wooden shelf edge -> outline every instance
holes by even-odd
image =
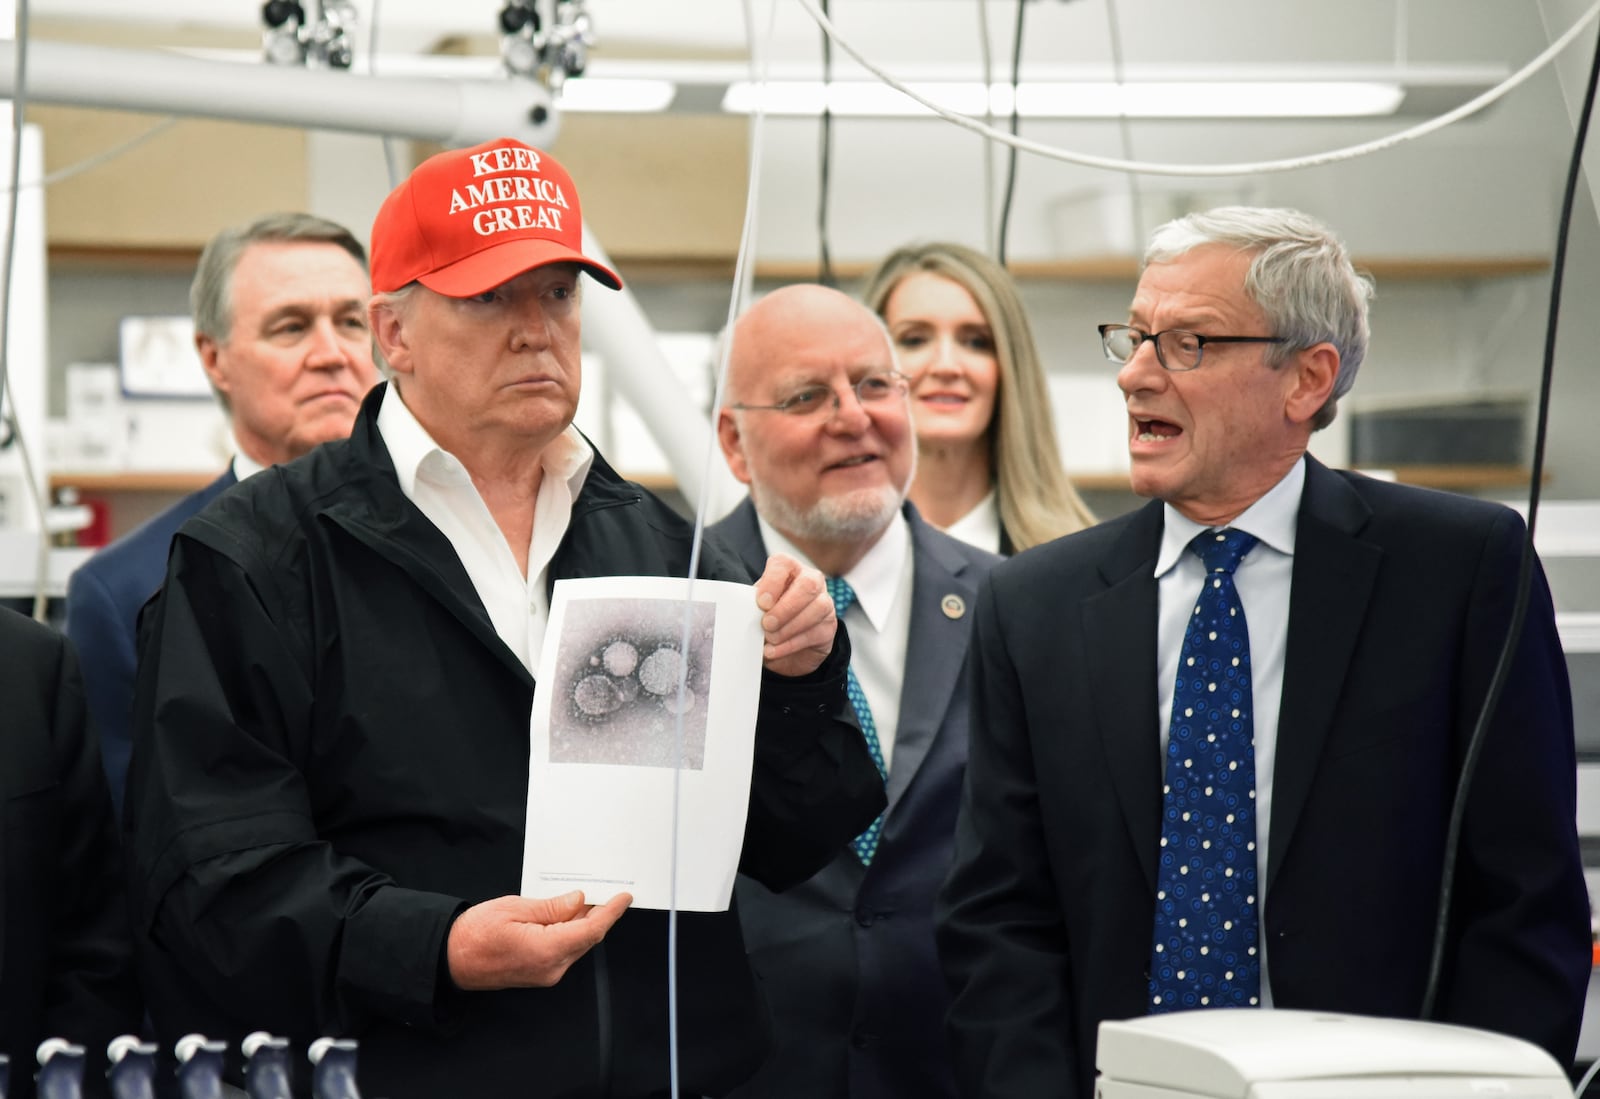
[[[1552,261],[1546,256],[1468,257],[1431,258],[1375,257],[1364,260],[1356,258],[1354,266],[1371,274],[1375,279],[1399,281],[1422,280],[1467,280],[1540,274],[1549,270]]]
[[[1440,489],[1459,490],[1524,487],[1531,483],[1532,469],[1513,465],[1488,464],[1465,465],[1410,465],[1393,467],[1392,471],[1399,482]],[[1550,473],[1545,471],[1542,478],[1543,483],[1550,482]]]
[[[194,272],[200,253],[200,248],[189,246],[105,246],[74,244],[51,244],[47,252],[49,267],[54,270],[75,272],[88,271],[144,272]]]
[[[213,481],[218,475],[217,470],[206,472],[168,471],[92,471],[78,472],[66,471],[52,472],[49,476],[49,487],[52,492],[69,487],[81,492],[99,493],[138,492],[161,493],[186,493],[198,490]]]
[[[1428,258],[1386,257],[1356,258],[1356,267],[1381,281],[1454,281],[1511,277],[1542,273],[1550,268],[1549,258],[1541,256],[1465,257]],[[1132,256],[1106,255],[1063,260],[1015,261],[1008,266],[1018,281],[1134,282],[1138,277],[1139,261]],[[657,258],[617,256],[616,265],[625,280],[632,278],[646,283],[695,278],[732,280],[733,260],[718,258]],[[757,279],[781,282],[817,281],[820,274],[817,262],[808,260],[758,261],[754,272]],[[844,260],[833,263],[834,277],[844,283],[860,281],[874,269],[874,260]]]
[[[1536,274],[1549,270],[1550,260],[1546,256],[1514,255],[1510,256],[1414,257],[1357,257],[1356,266],[1380,280],[1408,281],[1485,279]],[[189,246],[98,246],[78,244],[53,244],[47,249],[51,266],[62,270],[193,271],[200,249]],[[1015,278],[1025,281],[1133,282],[1138,276],[1138,259],[1128,255],[1103,255],[1061,260],[1018,260],[1009,265]],[[688,280],[731,280],[734,272],[733,256],[629,256],[626,252],[611,257],[625,280],[654,283]],[[817,262],[810,260],[757,261],[755,278],[780,282],[816,281],[820,274]],[[844,282],[859,281],[874,268],[875,259],[841,260],[833,263],[834,276]]]

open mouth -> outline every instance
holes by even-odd
[[[1135,418],[1134,440],[1138,442],[1159,442],[1177,437],[1182,434],[1182,429],[1176,425],[1166,421],[1157,419],[1139,419]]]
[[[825,467],[825,471],[829,471],[856,468],[880,460],[874,455],[859,455],[848,458]]]

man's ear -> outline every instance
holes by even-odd
[[[195,347],[202,366],[214,388],[225,397],[229,396],[231,391],[231,381],[226,370],[220,361],[220,344],[210,336],[196,333],[195,338]]]
[[[369,324],[373,338],[383,359],[394,373],[408,375],[411,371],[406,328],[402,312],[391,303],[375,300],[368,306]]]
[[[738,481],[748,485],[751,481],[748,461],[744,452],[744,443],[734,410],[723,408],[719,410],[717,428],[719,442],[730,470]]]
[[[1293,372],[1293,381],[1286,395],[1286,416],[1293,424],[1309,423],[1331,396],[1339,374],[1340,354],[1332,343],[1322,342],[1296,352],[1284,368]]]

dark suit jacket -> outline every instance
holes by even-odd
[[[889,805],[878,851],[867,869],[848,846],[819,874],[779,895],[743,876],[736,887],[747,948],[774,1020],[775,1049],[760,1073],[733,1095],[746,1099],[905,1099],[936,1099],[954,1094],[942,1021],[949,1001],[937,966],[932,929],[932,902],[949,864],[955,816],[966,756],[968,701],[963,669],[977,584],[1000,558],[946,536],[923,521],[908,503],[914,569],[909,644],[888,786]],[[739,553],[757,576],[768,557],[749,499],[711,531]],[[941,607],[951,594],[960,598],[964,613],[952,619]]]
[[[105,1046],[115,1035],[137,1031],[140,1015],[131,967],[131,941],[117,838],[95,741],[86,724],[82,682],[71,648],[60,634],[0,607],[0,694],[5,712],[0,724],[0,787],[5,811],[0,834],[0,1045],[10,1058],[11,1098],[32,1096],[36,1046],[45,1037],[60,1036],[88,1047],[87,1095],[104,1095]]]
[[[939,952],[953,987],[952,1040],[964,1094],[987,1097],[1091,1096],[1098,1022],[1146,1013],[1161,799],[1156,667],[1157,587],[1152,574],[1164,520],[1160,503],[1018,556],[995,570],[980,597],[971,659],[974,733],[952,874],[940,901]],[[1424,997],[1447,822],[1462,757],[1508,629],[1524,524],[1499,505],[1332,472],[1308,458],[1292,574],[1287,647],[1274,773],[1262,932],[1273,1000],[1280,1007],[1416,1018]],[[1536,569],[1527,618],[1476,772],[1462,836],[1438,1018],[1529,1039],[1571,1064],[1590,967],[1588,911],[1575,831],[1575,768],[1570,693],[1547,586]]]
[[[138,611],[163,583],[171,540],[178,528],[208,502],[237,481],[231,468],[224,474],[93,555],[70,576],[68,590],[65,628],[83,663],[89,710],[100,739],[101,753],[115,813],[120,817],[131,746],[131,713],[137,657],[136,630]]]

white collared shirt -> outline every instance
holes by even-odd
[[[540,459],[543,471],[536,500],[525,578],[508,543],[461,461],[438,446],[405,404],[392,384],[384,393],[376,424],[394,462],[401,490],[449,540],[483,604],[498,636],[533,674],[537,674],[550,607],[546,593],[548,566],[570,523],[572,507],[586,479],[595,453],[571,425],[546,447]]]
[[[237,449],[232,459],[231,468],[237,481],[241,482],[267,468],[246,454],[241,449]]]
[[[996,489],[991,488],[988,494],[966,514],[944,529],[945,533],[966,543],[993,553],[1001,553],[1001,523]]]
[[[1253,534],[1260,542],[1240,561],[1234,580],[1246,618],[1250,647],[1256,780],[1258,912],[1265,913],[1273,773],[1283,684],[1296,527],[1306,473],[1304,457],[1270,490],[1227,526]],[[1188,620],[1204,578],[1204,563],[1186,547],[1204,528],[1166,504],[1162,542],[1155,570],[1159,593],[1158,662],[1157,675],[1162,765],[1164,769],[1179,657]],[[1266,936],[1262,931],[1261,942],[1261,1005],[1271,1007]]]
[[[876,542],[844,577],[856,594],[856,601],[843,616],[850,636],[852,654],[850,663],[870,707],[886,768],[891,767],[909,639],[913,569],[909,523],[900,511]],[[811,567],[817,567],[804,553],[763,519],[757,520],[767,553],[784,553]]]

